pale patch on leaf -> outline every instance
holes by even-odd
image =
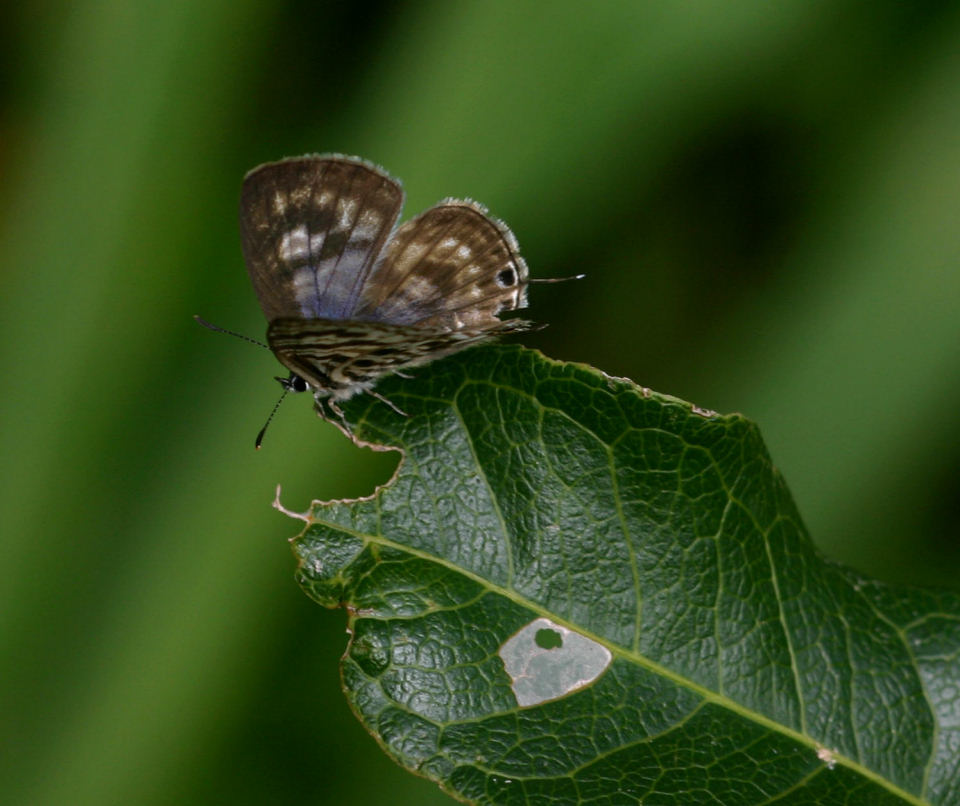
[[[512,682],[512,688],[520,706],[529,706],[556,699],[578,690],[598,679],[612,661],[611,652],[601,644],[545,618],[539,618],[529,623],[507,640],[500,648],[499,655]]]

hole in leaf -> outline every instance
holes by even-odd
[[[555,630],[543,628],[536,632],[535,641],[538,646],[544,649],[553,649],[562,647],[563,643],[563,639],[561,634]]]

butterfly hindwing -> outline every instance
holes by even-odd
[[[477,203],[450,199],[438,204],[399,227],[387,243],[383,258],[364,287],[357,313],[359,318],[425,327],[457,328],[496,328],[503,323],[496,317],[500,312],[524,307],[526,303],[527,267],[520,255],[513,235],[505,225],[491,217]]]
[[[291,371],[305,380],[316,390],[321,390],[337,401],[369,388],[380,378],[395,371],[414,367],[508,332],[529,329],[530,323],[521,320],[497,321],[498,328],[465,328],[450,330],[445,328],[397,325],[388,323],[318,319],[278,319],[270,323],[267,335],[269,345],[279,360]]]

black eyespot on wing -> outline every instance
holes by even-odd
[[[502,287],[508,287],[513,285],[516,281],[516,275],[513,269],[508,268],[499,272],[496,277],[498,284]]]

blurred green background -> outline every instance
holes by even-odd
[[[1,581],[0,594],[0,800],[5,804],[443,804],[448,798],[393,765],[356,723],[339,691],[337,660],[345,645],[344,615],[314,607],[294,584],[287,543],[299,525],[269,507],[278,482],[287,506],[303,510],[310,499],[367,493],[388,477],[396,460],[358,449],[312,415],[307,395],[287,402],[258,454],[251,442],[278,394],[272,355],[197,327],[192,313],[259,338],[266,328],[241,262],[236,214],[240,179],[256,163],[308,152],[339,151],[372,159],[406,182],[407,216],[448,195],[478,198],[513,227],[535,277],[588,273],[581,283],[534,287],[530,316],[551,326],[524,339],[555,358],[581,361],[719,411],[740,410],[758,422],[817,543],[828,555],[888,580],[960,586],[960,5],[950,2],[444,2],[339,4],[264,0],[69,3],[5,4],[0,21],[0,321]]]

